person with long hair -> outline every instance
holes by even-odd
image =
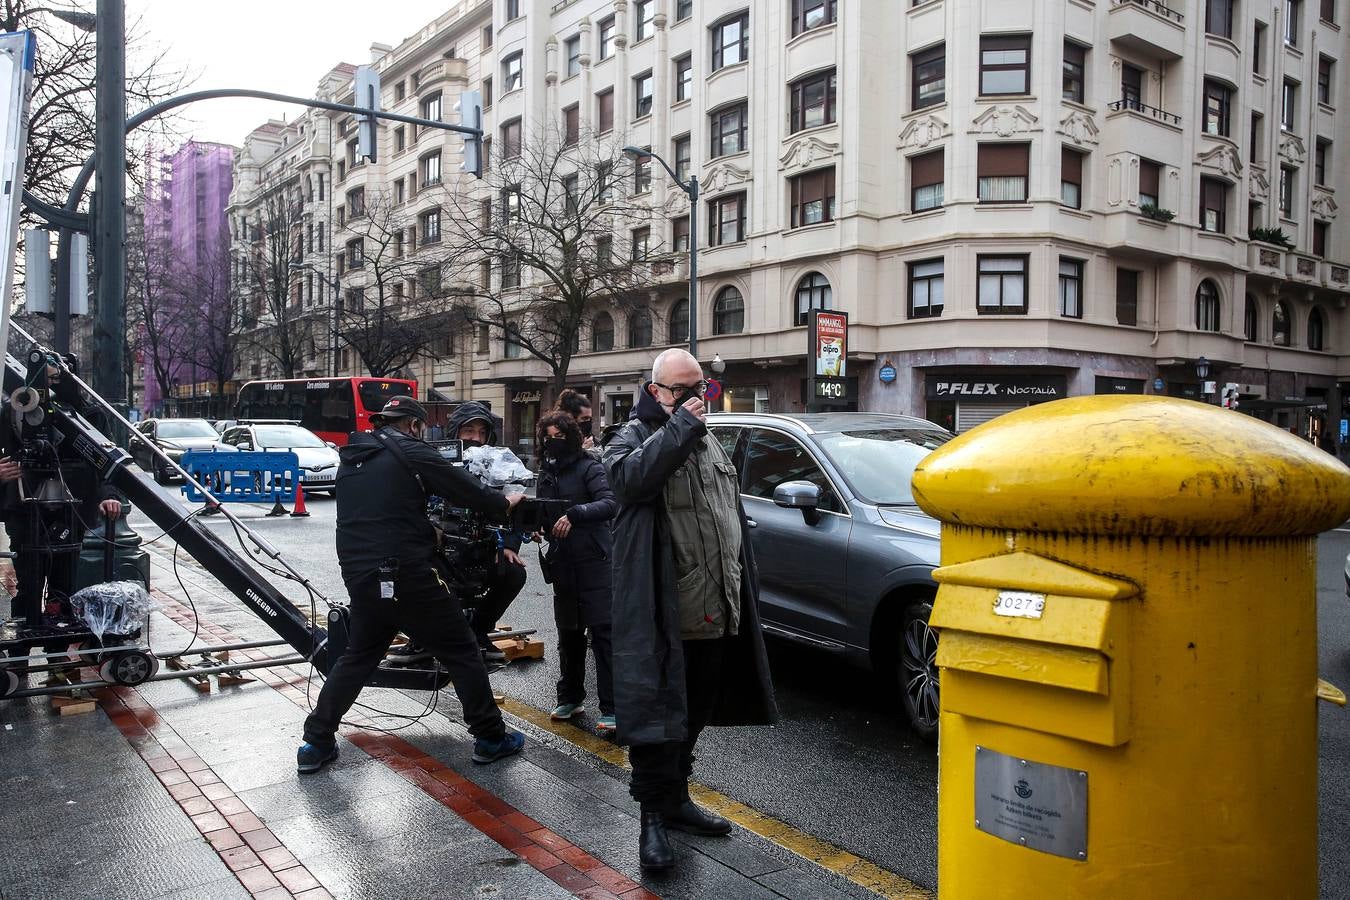
[[[537,427],[537,445],[540,449],[540,472],[536,495],[542,499],[561,499],[572,503],[547,532],[547,547],[541,553],[541,563],[554,591],[554,612],[558,635],[559,680],[557,687],[557,705],[551,713],[552,720],[569,720],[583,713],[586,693],[585,676],[587,642],[595,659],[600,716],[595,728],[603,735],[615,730],[612,666],[611,613],[611,574],[612,542],[610,523],[618,506],[602,464],[583,449],[583,436],[573,416],[556,410],[541,418]]]
[[[577,424],[582,440],[582,449],[599,459],[599,449],[593,437],[593,414],[591,401],[588,396],[571,389],[564,389],[559,395],[553,411],[568,413]]]

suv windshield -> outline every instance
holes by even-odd
[[[215,438],[219,436],[212,426],[204,420],[198,419],[188,420],[161,420],[158,425],[158,437],[167,439],[205,437]]]
[[[282,448],[313,448],[325,446],[324,442],[307,429],[297,426],[271,425],[267,426],[256,426],[254,430],[259,447]]]
[[[939,446],[951,439],[952,435],[933,429],[895,428],[876,430],[820,434],[815,439],[826,452],[861,500],[878,505],[912,504],[911,479],[917,463]]]

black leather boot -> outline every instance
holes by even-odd
[[[687,798],[665,813],[664,818],[666,827],[697,835],[718,836],[730,834],[732,827],[731,822],[726,819],[705,810]]]
[[[655,872],[669,870],[675,863],[674,852],[667,833],[665,819],[662,813],[644,810],[641,814],[640,865],[643,871]]]

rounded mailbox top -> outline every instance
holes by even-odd
[[[985,527],[1060,533],[1153,536],[1280,536],[1316,534],[1350,519],[1350,470],[1328,453],[1272,425],[1220,407],[1166,397],[1105,395],[1070,398],[1030,407],[1000,417],[949,442],[920,462],[913,479],[914,495],[921,508],[945,522]]]

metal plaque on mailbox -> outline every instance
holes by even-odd
[[[1088,777],[1085,771],[1034,762],[977,746],[975,764],[975,826],[982,831],[1027,848],[1076,860],[1087,860]]]

